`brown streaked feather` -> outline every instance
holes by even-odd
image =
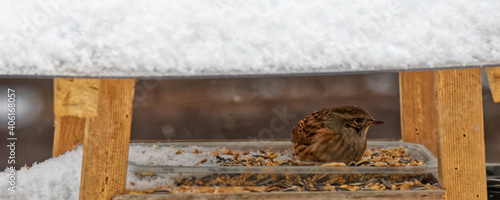
[[[338,107],[330,107],[321,109],[307,116],[297,123],[297,124],[292,130],[292,141],[294,144],[296,155],[303,161],[326,162],[343,162],[347,164],[351,161],[356,161],[360,159],[366,148],[366,132],[371,125],[375,122],[370,114],[365,110],[356,106],[342,106]],[[383,123],[378,121],[376,123]],[[338,132],[333,131],[338,130]]]
[[[315,135],[319,134],[321,135],[334,133],[330,129],[323,127],[323,123],[321,119],[321,115],[323,114],[323,110],[319,110],[307,116],[303,119],[293,128],[292,133],[292,141],[294,144],[295,149],[299,156],[302,160],[313,161],[319,162],[321,160],[313,153],[314,151],[311,143],[315,142]]]

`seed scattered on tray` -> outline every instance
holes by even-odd
[[[223,153],[221,154],[226,155],[233,155],[233,152],[232,152],[230,147],[229,147],[221,152]]]
[[[208,160],[205,158],[204,159],[197,163],[196,165],[198,165],[202,163],[204,163]]]
[[[184,151],[183,150],[179,150],[174,154],[182,154]]]
[[[154,176],[157,174],[153,172],[136,172],[135,171],[136,175],[141,176]]]
[[[201,176],[181,175],[173,178],[175,187],[168,188],[168,192],[175,193],[229,193],[268,192],[326,191],[367,191],[390,190],[427,190],[440,189],[438,184],[428,178],[429,174],[379,174],[375,173],[359,174],[270,174],[262,173],[218,174],[217,173]],[[292,166],[333,167],[357,166],[362,167],[395,167],[420,166],[424,163],[419,159],[410,157],[402,146],[397,148],[371,148],[366,150],[361,160],[357,162],[346,163],[320,163],[300,162],[292,152],[273,152],[269,150],[253,152],[243,152],[233,151],[229,148],[217,148],[202,155],[207,156],[194,165],[197,166],[215,158],[215,164],[221,166]],[[192,154],[202,154],[201,150],[195,149]],[[180,149],[174,154],[182,154],[184,150]],[[135,174],[145,176],[155,174]]]
[[[341,162],[331,162],[333,163],[328,163],[320,165],[321,166],[346,166],[346,164]]]
[[[281,166],[286,165],[295,166],[302,165],[332,166],[355,166],[386,167],[390,167],[420,166],[424,164],[418,159],[411,158],[405,151],[402,146],[397,148],[383,148],[379,149],[373,148],[366,150],[361,160],[357,162],[352,162],[346,165],[345,163],[325,163],[305,162],[301,162],[293,155],[290,160],[285,160],[275,161],[274,159],[281,155],[280,153],[272,152],[269,150],[261,151],[262,154],[256,154],[249,156],[248,152],[241,153],[239,152],[232,152],[230,148],[222,150],[218,148],[211,154],[216,157],[220,166]],[[234,157],[224,157],[220,155],[234,155]],[[243,157],[239,155],[246,155]]]
[[[197,178],[196,176],[177,179],[176,184],[180,189],[193,188],[204,190],[203,188],[216,187],[242,187],[249,192],[280,192],[303,191],[367,191],[390,190],[427,190],[440,189],[438,184],[431,182],[424,184],[418,179],[422,179],[423,175],[404,175],[382,174],[250,174],[247,173],[243,174],[213,174]]]
[[[197,149],[194,149],[196,150],[192,153],[196,154],[203,153]]]

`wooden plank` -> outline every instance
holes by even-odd
[[[80,199],[110,199],[115,194],[125,192],[128,153],[132,115],[132,104],[134,93],[135,79],[103,79],[99,88],[98,99],[98,117],[89,118],[85,131],[84,146],[80,192]]]
[[[439,174],[440,180],[446,191],[446,195],[447,199],[469,200],[474,199],[487,199],[484,138],[482,97],[481,90],[481,71],[478,67],[471,69],[449,70],[440,70],[435,73],[435,79],[438,116],[439,138]]]
[[[55,128],[53,150],[52,156],[55,157],[73,149],[75,145],[79,143],[83,144],[85,122],[87,118],[97,116],[97,104],[98,90],[100,83],[100,79],[84,79],[62,78],[56,78],[54,81],[54,104]]]
[[[83,118],[71,116],[55,116],[55,131],[54,138],[53,151],[52,156],[56,157],[67,152],[72,150],[78,143],[83,144],[85,126],[86,118]]]
[[[54,81],[54,112],[56,116],[73,116],[85,118],[86,117],[93,117],[97,116],[97,110],[98,90],[100,83],[100,79],[85,79],[63,78],[55,78]]]
[[[406,142],[411,142],[421,144],[425,146],[436,155],[438,155],[437,130],[437,110],[435,105],[434,76],[434,71],[421,71],[419,72],[403,72],[399,74],[400,78],[400,96],[401,118],[402,139]]]
[[[485,68],[485,70],[488,80],[490,88],[494,102],[499,103],[500,101],[500,67],[487,67],[489,68]]]

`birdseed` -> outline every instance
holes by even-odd
[[[211,174],[203,176],[184,176],[174,177],[175,187],[171,187],[165,188],[161,187],[154,190],[154,194],[158,191],[174,193],[235,193],[258,192],[283,192],[326,191],[368,191],[391,190],[429,190],[440,189],[439,184],[432,181],[422,182],[423,177],[427,176],[427,174],[379,174],[375,173],[361,174],[275,174],[253,173],[243,173],[239,174]],[[233,152],[230,148],[222,149],[218,148],[209,153],[216,158],[218,166],[292,166],[311,165],[314,167],[331,166],[370,167],[395,167],[418,166],[424,165],[422,161],[418,159],[410,157],[402,146],[397,148],[371,148],[366,150],[361,160],[357,162],[352,162],[346,165],[345,163],[320,163],[302,162],[292,153],[291,159],[287,160],[275,160],[282,153],[278,152],[273,152],[269,150],[261,151],[257,154],[246,152]],[[206,158],[202,159],[196,165],[206,162]],[[138,175],[150,175],[154,176],[156,174],[147,174],[135,173]],[[196,149],[193,153],[201,153]],[[178,154],[184,153],[181,149]]]

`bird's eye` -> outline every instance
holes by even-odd
[[[354,119],[355,122],[359,124],[360,122],[361,124],[362,120],[361,118],[358,118]]]

